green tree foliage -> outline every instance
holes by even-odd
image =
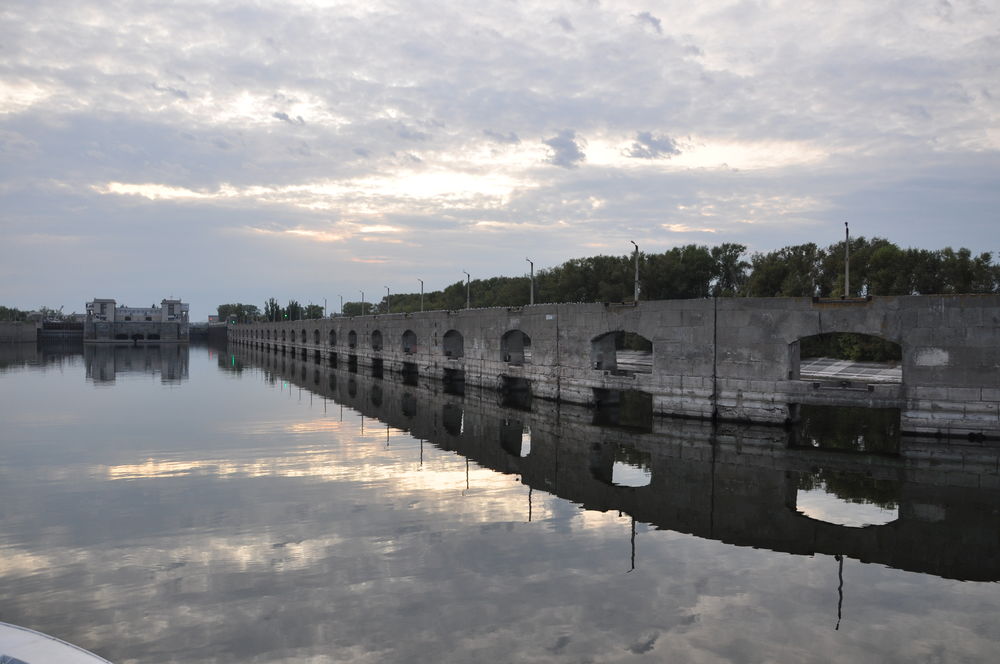
[[[263,318],[268,321],[282,321],[283,311],[276,299],[272,297],[265,302],[263,312]]]
[[[25,321],[29,312],[23,311],[12,307],[0,306],[0,321]]]
[[[228,320],[230,316],[236,316],[237,321],[241,322],[256,321],[260,316],[260,311],[256,305],[252,305],[240,303],[232,303],[226,304],[218,305],[217,310],[220,322]]]
[[[639,253],[640,300],[743,296],[766,297],[841,297],[844,293],[844,241],[822,248],[812,242],[748,256],[746,246],[729,242],[712,247],[694,244],[675,247],[660,253]],[[1000,265],[994,265],[991,252],[974,255],[967,248],[938,250],[903,249],[883,238],[858,237],[850,239],[850,296],[1000,292]],[[561,265],[537,271],[535,277],[535,302],[631,302],[634,293],[635,253],[614,256],[604,255],[570,259]],[[468,297],[473,308],[523,306],[531,300],[528,274],[516,277],[495,277],[471,280]],[[466,282],[460,279],[442,289],[423,294],[423,310],[458,310],[466,307]],[[271,297],[265,304],[261,315],[266,321],[322,317],[320,305],[303,306],[292,299],[284,309]],[[391,294],[392,313],[421,311],[421,294],[415,292]],[[384,296],[380,301],[364,303],[364,314],[388,312],[388,303]],[[362,315],[361,302],[344,302],[343,315]]]

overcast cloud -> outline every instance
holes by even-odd
[[[204,319],[220,302],[294,298],[319,303],[374,294],[442,287],[465,276],[521,275],[528,254],[540,268],[592,253],[626,254],[633,239],[647,252],[682,244],[740,242],[758,251],[811,240],[823,245],[837,241],[847,220],[856,234],[886,236],[902,245],[937,248],[949,245],[996,251],[1000,202],[1000,21],[994,3],[933,0],[806,2],[339,2],[333,0],[287,3],[8,0],[0,13],[0,303],[27,308],[46,305],[81,311],[85,300],[106,296],[139,306],[174,294],[192,303],[193,319]]]

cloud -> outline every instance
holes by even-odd
[[[271,114],[273,117],[287,123],[295,125],[305,125],[305,120],[300,116],[296,116],[293,120],[287,113],[283,112],[275,112]]]
[[[504,134],[490,130],[483,130],[484,135],[496,142],[508,144],[516,144],[520,143],[520,140],[516,133],[510,132]]]
[[[659,34],[663,34],[661,20],[650,13],[651,12],[646,11],[635,15],[634,16],[638,22],[648,25]]]
[[[567,169],[575,168],[577,164],[585,160],[586,155],[581,149],[581,143],[586,143],[581,139],[577,140],[575,131],[568,129],[563,129],[555,137],[541,141],[551,149],[548,162]]]
[[[560,27],[566,32],[574,32],[575,28],[569,18],[563,15],[561,15],[552,19],[552,22]]]
[[[636,134],[635,142],[622,153],[631,158],[651,159],[668,158],[681,154],[681,150],[677,147],[676,141],[667,136],[657,136],[649,132],[641,131]]]
[[[180,99],[184,99],[185,100],[189,99],[188,93],[184,90],[171,87],[162,87],[154,83],[150,86],[155,90],[161,92],[165,92],[170,94]]]

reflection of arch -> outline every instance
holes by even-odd
[[[335,330],[331,329],[328,335],[328,345],[332,346],[336,346],[336,334]]]
[[[313,342],[316,346],[320,344],[320,332],[318,328],[314,329],[313,336]]]
[[[286,341],[286,335],[287,331],[284,329],[282,329],[281,334],[281,341],[284,342]]]
[[[405,354],[411,354],[417,352],[417,337],[414,331],[407,329],[402,336],[402,349]]]
[[[529,364],[531,360],[531,338],[521,330],[515,329],[507,332],[501,337],[501,352],[503,361],[513,365],[518,365]]]
[[[652,373],[653,351],[652,342],[648,339],[635,333],[618,330],[606,333],[594,338],[591,343],[591,366],[595,369],[610,372],[621,375],[629,375],[637,373]]]
[[[462,334],[456,330],[452,329],[445,333],[443,340],[443,348],[445,356],[452,358],[459,358],[464,357],[464,340]]]
[[[348,346],[351,348],[355,348],[357,345],[357,334],[355,330],[350,330],[348,336]]]
[[[442,423],[445,430],[450,434],[454,436],[461,436],[464,428],[464,412],[462,407],[454,404],[444,404],[442,412]]]
[[[789,344],[789,380],[801,380],[838,384],[842,387],[853,387],[852,383],[865,385],[874,383],[885,384],[901,384],[903,380],[902,348],[899,343],[879,336],[861,333],[841,332],[831,332],[802,337]]]
[[[382,334],[380,330],[374,330],[371,335],[371,346],[373,350],[378,351],[382,350],[383,341]]]

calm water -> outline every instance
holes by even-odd
[[[806,436],[769,428],[712,427],[696,422],[655,421],[652,432],[595,426],[590,411],[535,402],[526,410],[500,406],[492,393],[442,394],[436,385],[407,386],[392,375],[381,380],[245,349],[165,348],[49,351],[0,347],[0,620],[37,629],[81,645],[115,662],[888,662],[993,662],[1000,653],[1000,453],[992,446],[902,440],[899,455],[846,450],[842,440],[825,445],[817,418]]]

